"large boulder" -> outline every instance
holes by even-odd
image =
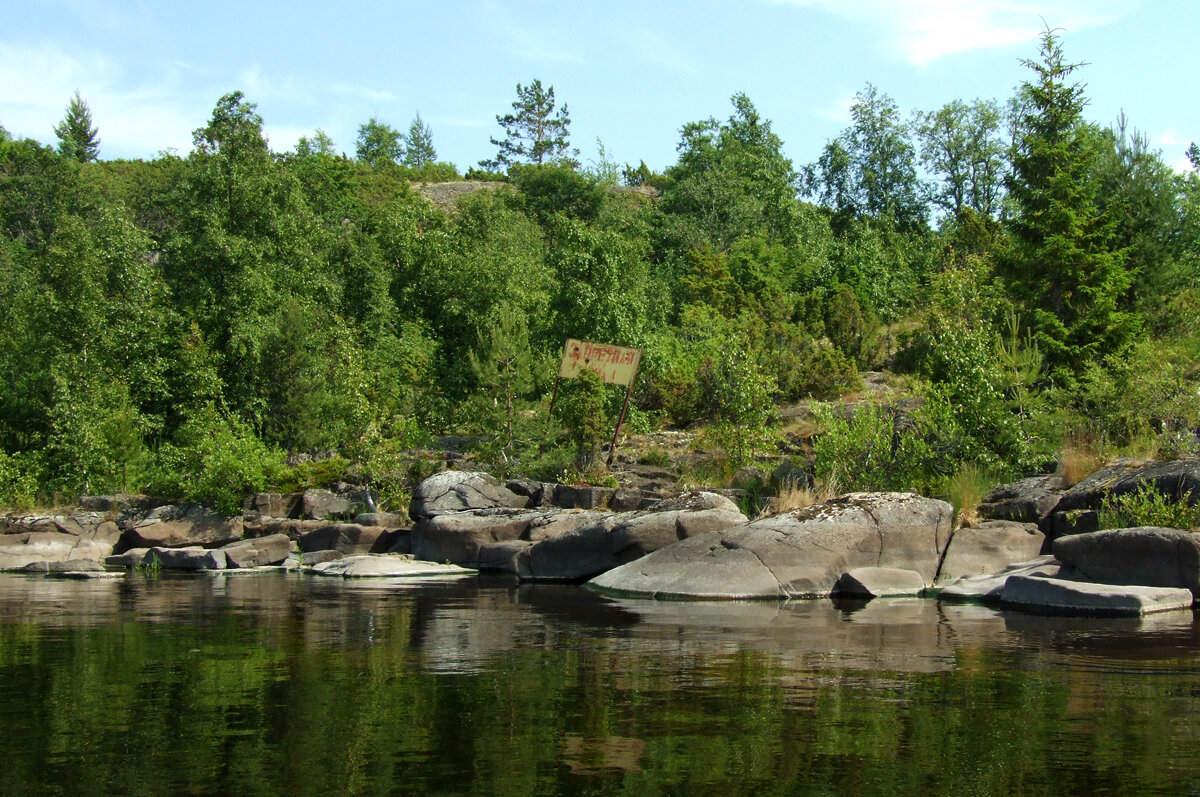
[[[746,518],[731,500],[716,493],[696,491],[661,501],[648,510],[615,514],[561,533],[547,535],[514,560],[517,574],[524,580],[578,581],[586,579],[638,559],[652,552],[694,536],[724,529],[746,522]]]
[[[515,494],[489,474],[480,472],[458,471],[443,471],[424,480],[414,492],[409,512],[414,521],[451,512],[504,507],[521,508],[528,506],[529,498]]]
[[[1200,596],[1200,535],[1176,529],[1152,527],[1139,527],[1127,529],[1109,530],[1063,537],[1054,541],[1052,549],[1055,557],[1090,580],[1108,584],[1187,588],[1195,595]]]
[[[195,546],[180,548],[153,547],[147,553],[143,562],[157,562],[158,566],[164,569],[193,571],[220,570],[227,568],[227,559],[224,551],[203,548]]]
[[[127,524],[125,542],[127,548],[140,547],[182,547],[197,546],[210,547],[224,545],[243,538],[243,521],[241,516],[227,517],[210,507],[200,504],[179,505],[169,505],[156,508],[141,518],[132,520]]]
[[[1079,581],[1046,574],[1016,575],[1009,578],[1003,593],[1002,602],[1004,606],[1028,612],[1062,615],[1136,616],[1165,611],[1191,609],[1194,595],[1188,590],[1174,587],[1117,585]]]
[[[398,531],[376,526],[366,526],[350,523],[339,523],[321,526],[301,534],[298,542],[300,551],[305,553],[323,550],[336,550],[344,555],[377,553],[386,553],[394,543]]]
[[[1062,565],[1052,555],[1043,555],[1027,562],[1015,563],[996,573],[972,576],[964,576],[951,583],[925,591],[926,596],[952,601],[991,603],[999,603],[1003,600],[1004,591],[1009,579],[1015,576],[1027,576],[1036,574],[1057,575],[1062,569]]]
[[[1172,500],[1186,500],[1192,504],[1200,502],[1200,459],[1184,459],[1159,462],[1149,462],[1134,460],[1124,460],[1096,471],[1078,483],[1064,494],[1055,508],[1055,512],[1068,512],[1074,510],[1095,510],[1100,508],[1107,496],[1120,496],[1135,492],[1145,484]]]
[[[836,582],[832,591],[832,596],[852,598],[904,597],[918,597],[927,585],[920,574],[914,571],[894,568],[864,567],[855,569],[841,575]]]
[[[55,518],[49,522],[31,521],[26,526],[47,530],[29,531],[0,535],[0,570],[20,570],[30,565],[72,561],[79,562],[103,562],[111,553],[120,536],[119,531],[114,523],[107,521],[92,523],[85,520],[82,524],[76,521],[66,522],[67,518]]]
[[[348,499],[327,489],[312,488],[304,491],[302,498],[302,517],[311,520],[323,520],[334,517],[342,517],[351,512],[352,504]]]
[[[592,579],[588,586],[612,592],[663,597],[710,599],[773,599],[829,596],[840,575],[859,567],[883,567],[916,571],[926,584],[932,581],[950,535],[953,511],[948,503],[908,493],[856,493],[824,503],[683,540]]]
[[[221,550],[225,553],[228,567],[240,569],[282,564],[290,553],[291,541],[285,534],[274,534],[263,537],[243,540],[224,546]]]
[[[935,582],[939,585],[950,584],[965,576],[975,576],[999,572],[1011,564],[1030,560],[1038,556],[1046,538],[1032,522],[1021,523],[1009,521],[986,521],[971,527],[963,527],[954,531],[945,554]]]
[[[529,547],[531,543],[566,533],[582,526],[594,525],[610,517],[610,513],[544,509],[491,508],[453,513],[445,513],[419,520],[412,531],[412,553],[417,559],[439,562],[450,562],[469,567],[505,570],[516,573],[516,565],[511,562],[512,555]],[[499,544],[516,541],[527,543],[520,546],[501,546],[499,551],[489,550]]]
[[[1066,482],[1058,475],[1043,475],[1028,478],[996,487],[984,497],[978,507],[978,514],[985,519],[1012,521],[1022,523],[1041,523],[1056,507],[1067,488]]]

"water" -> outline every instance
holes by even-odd
[[[505,578],[363,583],[273,573],[238,577],[174,576],[81,582],[0,574],[0,794],[893,794],[1200,794],[1200,636],[1189,611],[1136,621],[1047,619],[929,601],[750,603],[677,603],[607,599],[575,587],[519,586]]]

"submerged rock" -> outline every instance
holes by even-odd
[[[415,560],[409,557],[393,555],[354,555],[335,560],[318,564],[313,568],[314,572],[326,576],[338,576],[346,578],[448,576],[464,576],[476,574],[474,570],[449,564],[441,564]]]
[[[914,570],[925,583],[932,581],[950,535],[953,510],[949,503],[909,493],[856,493],[799,510],[683,540],[592,579],[588,586],[611,592],[677,598],[716,599],[828,597],[840,575],[861,566]]]

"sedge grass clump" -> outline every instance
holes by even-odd
[[[970,527],[979,522],[978,507],[982,499],[995,484],[995,478],[984,469],[973,463],[964,463],[954,474],[947,479],[945,489],[947,501],[954,507],[955,527]]]
[[[1063,479],[1068,487],[1073,486],[1101,467],[1105,462],[1099,446],[1093,439],[1076,436],[1068,439],[1059,456],[1056,475]]]

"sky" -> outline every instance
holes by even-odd
[[[0,122],[12,135],[54,144],[53,129],[77,89],[92,109],[102,159],[153,158],[165,150],[185,156],[220,96],[238,89],[258,107],[272,150],[284,152],[320,127],[340,151],[353,154],[359,126],[374,117],[405,132],[417,112],[431,128],[438,157],[464,170],[497,153],[489,139],[502,135],[495,116],[509,112],[519,84],[540,80],[569,108],[571,140],[585,166],[599,161],[599,138],[609,160],[661,170],[675,162],[680,128],[688,122],[731,115],[731,95],[744,91],[784,142],[784,152],[798,167],[818,159],[822,147],[847,127],[852,100],[869,82],[894,100],[906,118],[913,110],[932,111],[954,99],[1006,101],[1032,72],[1020,62],[1038,56],[1038,35],[1047,26],[1058,29],[1067,61],[1086,63],[1074,75],[1085,87],[1087,119],[1110,126],[1121,112],[1175,168],[1184,168],[1186,146],[1200,137],[1200,107],[1193,82],[1200,73],[1200,2],[1185,0],[550,0],[459,0],[328,3],[209,0],[204,4],[154,0],[41,0],[8,4],[0,31]]]

